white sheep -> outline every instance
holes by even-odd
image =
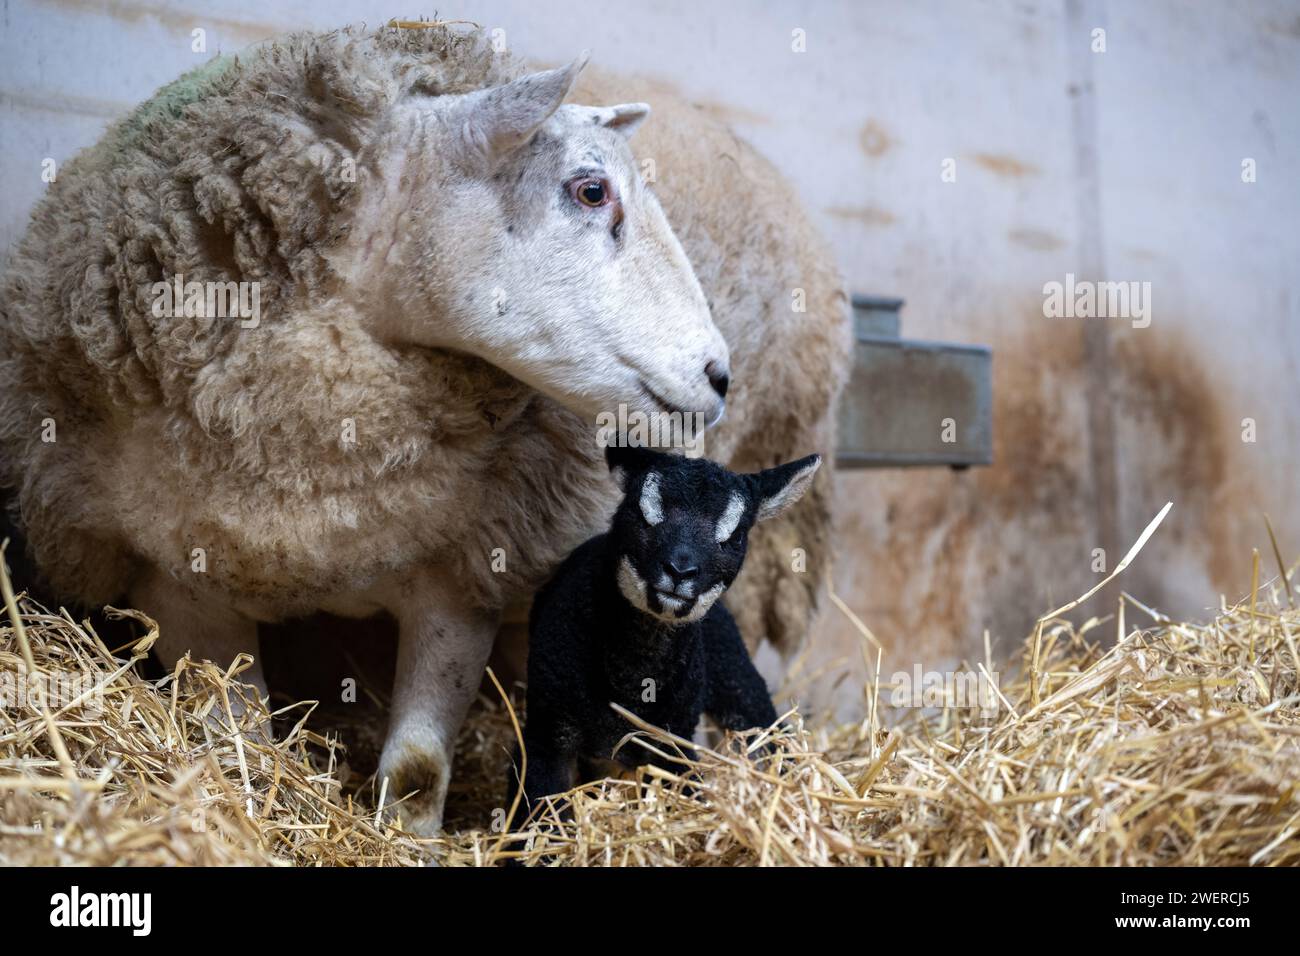
[[[662,89],[637,145],[656,165],[653,189],[626,142],[649,108],[562,105],[582,65],[526,75],[479,32],[432,26],[297,34],[209,64],[165,87],[64,168],[13,254],[0,294],[0,483],[14,498],[36,562],[59,597],[94,604],[126,597],[161,622],[158,650],[168,666],[187,651],[223,662],[256,649],[257,624],[321,610],[355,617],[390,611],[401,631],[392,716],[380,768],[392,795],[421,791],[402,811],[418,833],[439,829],[456,733],[477,686],[504,607],[526,599],[569,550],[604,525],[615,501],[591,420],[616,408],[645,415],[681,412],[723,421],[706,436],[710,456],[749,471],[832,445],[830,409],[845,374],[849,344],[846,302],[833,264],[775,171],[716,121]],[[750,644],[765,636],[787,651],[805,635],[828,562],[829,492],[822,478],[799,508],[754,534],[749,563],[729,602]],[[256,314],[220,315],[188,296],[185,283],[255,290]],[[608,77],[577,88],[584,101],[612,102]]]

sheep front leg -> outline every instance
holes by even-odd
[[[378,774],[380,786],[386,777],[388,801],[416,792],[397,809],[407,829],[421,836],[434,836],[440,831],[457,734],[480,683],[500,617],[466,600],[452,582],[426,578],[404,589],[402,597],[391,610],[399,623],[398,659],[389,728],[381,756]]]
[[[768,726],[776,722],[777,715],[765,682],[753,663],[734,620],[728,616],[720,616],[715,619],[713,631],[706,642],[708,656],[705,710],[723,729],[741,731]]]
[[[261,666],[256,622],[236,612],[219,600],[187,587],[181,582],[157,570],[150,570],[130,588],[130,603],[153,619],[159,624],[159,636],[153,648],[168,671],[174,670],[177,661],[188,652],[193,660],[209,660],[225,669],[239,653],[246,653],[253,657],[253,663],[238,675],[239,680],[253,685],[261,696],[266,697],[267,687]],[[232,699],[231,704],[237,715],[243,711],[239,702]]]
[[[524,730],[523,754],[515,747],[505,807],[508,813],[517,795],[521,796],[520,805],[514,817],[506,821],[506,829],[518,829],[545,798],[563,793],[572,787],[577,755],[575,745],[575,734],[558,733],[539,727],[543,720],[536,720],[530,715]],[[520,795],[518,773],[524,772],[523,791]]]

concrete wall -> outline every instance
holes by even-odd
[[[886,672],[977,654],[986,628],[994,641],[1019,639],[1046,607],[1071,598],[1094,583],[1093,549],[1104,546],[1110,567],[1166,499],[1175,510],[1125,579],[1124,587],[1171,612],[1192,614],[1249,586],[1252,545],[1269,553],[1261,514],[1270,513],[1287,556],[1300,552],[1300,427],[1300,291],[1300,187],[1300,3],[1263,0],[1234,4],[1044,0],[924,3],[756,3],[659,0],[600,9],[560,0],[438,3],[438,15],[503,28],[510,47],[541,61],[561,61],[588,47],[600,64],[669,80],[726,116],[794,181],[834,246],[853,290],[905,297],[904,335],[989,344],[995,349],[995,466],[959,474],[941,470],[842,474],[837,591],[887,647]],[[0,48],[0,247],[9,248],[41,190],[40,161],[65,159],[158,85],[213,55],[288,29],[387,19],[390,6],[332,0],[197,2],[5,0]],[[1151,283],[1151,325],[1140,330],[1124,320],[1045,318],[1042,288],[1066,276]],[[809,671],[843,658],[861,668],[860,638],[841,613],[831,610],[820,624]],[[1242,182],[1242,159],[1255,159],[1257,182]],[[206,30],[207,51],[190,50],[195,27]],[[1105,29],[1106,52],[1092,52],[1094,28]],[[1245,418],[1255,420],[1257,442],[1241,441]],[[805,31],[806,53],[791,50],[794,30]],[[957,179],[940,176],[949,158]],[[1110,592],[1095,607],[1113,609]]]

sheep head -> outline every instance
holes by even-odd
[[[633,157],[627,140],[650,111],[642,103],[602,107],[562,105],[586,57],[563,68],[532,74],[499,86],[457,95],[408,95],[394,105],[374,154],[381,185],[359,209],[345,257],[334,265],[351,280],[378,336],[394,344],[452,349],[478,356],[585,417],[613,413],[621,406],[645,414],[686,413],[709,425],[721,417],[729,373],[728,350],[685,253]]]
[[[821,456],[813,455],[752,474],[737,474],[707,459],[695,459],[639,447],[608,445],[605,457],[624,490],[624,499],[614,514],[608,541],[618,562],[617,583],[625,599],[635,608],[663,622],[676,625],[701,620],[739,574],[746,555],[749,534],[755,524],[778,516],[804,496],[821,464]]]

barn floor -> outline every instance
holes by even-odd
[[[571,814],[555,814],[531,828],[525,862],[543,865],[927,864],[932,865],[1279,865],[1300,863],[1300,656],[1300,616],[1289,588],[1278,583],[1202,625],[1167,621],[1126,595],[1118,618],[1075,627],[1065,620],[1049,620],[1026,641],[1020,658],[1004,667],[996,714],[944,706],[899,711],[888,707],[889,687],[868,687],[872,711],[862,723],[834,726],[792,714],[793,729],[742,743],[771,744],[776,756],[761,763],[742,757],[736,744],[703,750],[644,731],[644,743],[683,755],[682,774],[596,782],[570,794]],[[484,695],[462,732],[444,839],[422,843],[377,820],[372,785],[384,700],[363,682],[358,705],[285,705],[266,737],[267,710],[244,687],[210,663],[182,664],[176,676],[142,677],[150,621],[136,617],[140,636],[111,649],[91,629],[26,602],[9,602],[10,621],[0,635],[0,862],[11,864],[140,864],[413,865],[427,858],[447,866],[499,863],[505,840],[492,830],[514,734],[510,712],[499,694]],[[48,706],[16,680],[34,671],[46,674],[80,672],[93,679]]]

